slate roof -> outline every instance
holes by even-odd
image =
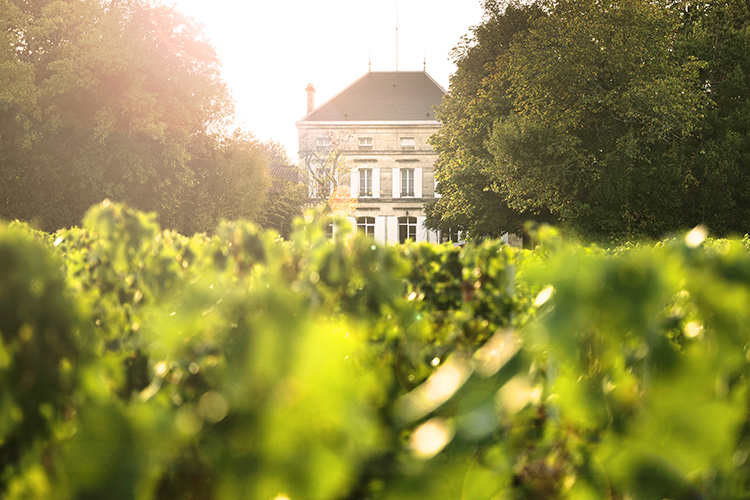
[[[438,105],[447,92],[425,72],[400,72],[368,72],[345,89],[301,119],[300,122],[333,121],[412,121],[435,120],[433,107]]]
[[[269,190],[272,192],[279,192],[284,190],[289,183],[301,183],[301,178],[298,167],[293,165],[271,164],[269,167],[269,173],[270,183]]]

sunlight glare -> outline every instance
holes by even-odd
[[[396,405],[397,415],[406,422],[413,422],[433,411],[451,398],[456,391],[464,384],[473,371],[466,358],[458,355],[453,355],[433,373],[425,382],[400,398]]]
[[[692,338],[696,338],[702,333],[703,327],[697,323],[692,321],[685,325],[685,333],[687,337]]]
[[[523,376],[516,376],[507,382],[497,394],[502,409],[509,414],[515,414],[522,410],[527,404],[532,403],[537,404],[541,399],[541,388],[532,386],[527,377]]]
[[[476,371],[484,377],[488,377],[498,372],[502,366],[518,352],[522,345],[521,339],[511,330],[506,330],[497,332],[473,355]]]
[[[453,436],[453,432],[451,428],[445,420],[441,418],[433,418],[423,424],[413,432],[410,438],[410,445],[415,454],[420,458],[425,459],[429,459],[438,453],[449,443]]]
[[[447,400],[460,386],[464,380],[464,371],[457,364],[452,363],[445,365],[434,373],[424,384],[424,398],[426,402],[437,405],[441,404]]]
[[[553,294],[554,290],[554,287],[548,286],[539,293],[534,301],[534,305],[537,307],[541,306],[549,300]]]
[[[701,245],[707,236],[707,231],[705,227],[701,225],[697,226],[688,233],[685,238],[686,243],[689,248],[696,248]]]

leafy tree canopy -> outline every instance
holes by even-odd
[[[548,211],[562,223],[590,237],[608,239],[657,237],[682,227],[705,223],[719,234],[746,231],[747,189],[747,105],[750,72],[748,6],[741,2],[678,2],[574,0],[555,0],[523,5],[487,2],[485,20],[455,52],[458,69],[451,82],[451,95],[441,106],[439,115],[446,127],[432,141],[441,156],[437,171],[443,197],[433,208],[434,215],[449,220],[474,211],[495,222],[491,230],[475,223],[476,232],[514,231],[520,219]]]
[[[538,5],[510,4],[503,10],[497,2],[487,1],[485,5],[485,18],[482,24],[472,29],[472,36],[464,37],[452,53],[458,71],[450,78],[450,93],[443,100],[437,111],[437,116],[444,126],[429,140],[439,154],[436,169],[440,199],[426,207],[429,226],[442,229],[459,228],[476,235],[498,236],[504,232],[518,232],[523,222],[530,214],[521,214],[509,208],[503,196],[497,192],[487,189],[492,180],[486,175],[494,161],[485,144],[491,133],[495,117],[509,113],[511,108],[503,87],[496,88],[492,86],[502,82],[491,82],[490,78],[496,71],[496,61],[506,53],[515,34],[528,29],[533,19],[544,14]]]
[[[303,209],[308,204],[307,188],[304,182],[306,178],[301,168],[295,166],[282,145],[275,141],[271,140],[263,142],[260,146],[271,170],[270,175],[271,179],[265,201],[261,207],[257,222],[263,228],[277,231],[283,238],[288,238],[292,233],[294,219],[303,215]]]
[[[14,0],[0,2],[1,48],[0,60],[0,218],[29,220],[48,230],[79,223],[87,207],[105,197],[125,201],[141,209],[158,212],[162,224],[187,232],[212,229],[220,217],[235,213],[252,218],[265,190],[263,175],[264,162],[251,135],[240,133],[226,137],[222,132],[233,112],[233,103],[220,76],[220,61],[197,24],[170,6],[144,0],[105,2],[94,0],[66,1],[29,1]],[[250,190],[238,190],[238,182]]]

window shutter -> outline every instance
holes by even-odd
[[[380,243],[386,243],[386,221],[387,217],[383,216],[377,216],[375,219],[375,240]]]
[[[380,198],[380,168],[376,167],[372,167],[372,192],[373,190],[372,196],[375,198]]]
[[[414,194],[415,198],[423,198],[423,190],[422,173],[423,169],[420,167],[414,168]]]
[[[387,237],[386,241],[389,243],[398,243],[399,239],[398,220],[397,216],[388,216],[387,219]]]
[[[392,198],[400,198],[401,190],[401,183],[400,168],[394,167],[392,170],[392,183],[393,189]],[[390,230],[389,235],[390,237]]]

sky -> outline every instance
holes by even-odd
[[[359,0],[164,0],[165,4],[175,4],[178,10],[200,22],[222,61],[222,73],[236,103],[236,125],[253,132],[259,140],[273,139],[283,144],[293,161],[297,160],[297,134],[295,123],[306,114],[306,86],[311,82],[315,87],[315,105],[319,106],[367,72],[369,60],[373,71],[422,71],[426,59],[426,71],[448,91],[449,76],[456,70],[448,54],[473,27],[481,22],[482,10],[479,0],[379,0],[366,2]]]

